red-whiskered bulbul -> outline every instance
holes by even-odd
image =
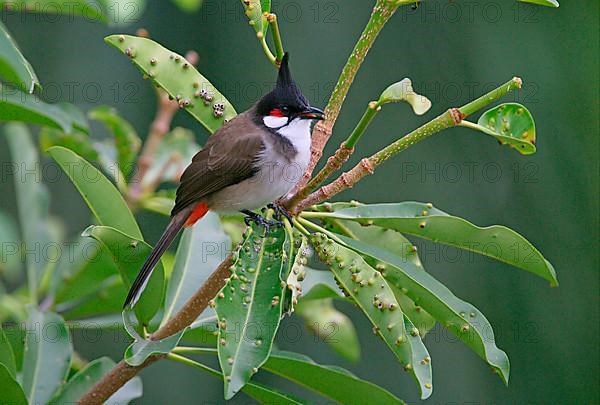
[[[297,87],[290,75],[287,52],[281,62],[275,88],[249,109],[226,123],[209,138],[203,149],[196,154],[182,175],[170,221],[133,283],[123,306],[135,305],[159,259],[182,228],[191,226],[210,210],[221,212],[241,211],[251,220],[264,221],[261,216],[249,210],[260,208],[286,195],[301,178],[310,161],[311,121],[323,119],[323,111],[312,106]]]

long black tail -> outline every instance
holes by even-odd
[[[171,218],[171,220],[159,240],[146,260],[131,287],[124,303],[124,307],[135,305],[144,289],[156,265],[165,251],[169,247],[173,240],[185,223],[190,214],[191,208],[188,208],[181,211]]]

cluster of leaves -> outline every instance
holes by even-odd
[[[415,247],[405,234],[485,255],[535,274],[557,285],[554,268],[531,243],[514,231],[501,226],[481,227],[442,211],[428,203],[410,202],[365,205],[357,202],[324,203],[305,210],[284,226],[265,229],[257,224],[245,229],[241,217],[221,217],[210,212],[195,226],[184,231],[175,254],[168,254],[158,265],[133,312],[120,312],[123,298],[150,250],[133,215],[139,208],[168,215],[174,199],[174,186],[182,169],[199,148],[190,130],[178,128],[166,133],[150,157],[153,164],[137,179],[141,142],[133,127],[110,106],[97,107],[84,114],[71,104],[48,105],[32,96],[41,83],[4,27],[0,25],[0,78],[12,85],[0,102],[0,121],[12,121],[3,128],[16,167],[34,168],[34,176],[14,177],[20,225],[0,212],[0,242],[23,242],[3,254],[0,270],[6,285],[18,285],[25,267],[26,284],[0,296],[0,320],[6,327],[0,330],[0,385],[5,399],[15,403],[73,402],[80,398],[115,365],[108,357],[82,363],[72,346],[69,331],[84,328],[116,328],[122,324],[133,340],[123,357],[130,366],[142,365],[150,356],[162,355],[223,379],[226,400],[241,391],[261,402],[301,403],[305,400],[251,380],[261,368],[341,403],[355,403],[357,398],[368,398],[376,403],[401,403],[393,394],[338,367],[320,365],[300,354],[279,351],[273,346],[282,317],[296,313],[319,335],[329,327],[336,331],[335,340],[326,340],[339,355],[354,362],[360,358],[360,347],[353,322],[333,305],[336,301],[353,303],[361,310],[402,368],[414,379],[424,400],[433,393],[432,362],[423,339],[439,321],[478,355],[507,383],[509,376],[509,357],[495,345],[491,326],[480,310],[460,299],[425,270]],[[187,59],[147,38],[114,34],[104,40],[127,56],[157,88],[158,98],[167,94],[211,133],[237,114],[233,106]],[[93,216],[93,223],[74,240],[67,241],[59,220],[48,214],[49,193],[41,181],[38,153],[28,127],[17,121],[40,126],[39,145],[62,169],[79,192]],[[460,124],[493,137],[524,154],[535,153],[535,125],[526,107],[510,102],[486,111],[476,123],[464,121]],[[164,339],[152,340],[150,336],[176,314],[230,251],[234,250],[229,279],[207,309],[193,324]],[[369,107],[347,142],[353,147],[381,107],[391,102],[407,101],[418,115],[426,113],[432,103],[415,93],[408,78],[390,86]],[[242,1],[249,19],[262,43],[272,21],[269,1]],[[24,254],[36,246],[65,246],[65,242],[75,246],[75,251],[56,260]],[[137,376],[115,393],[110,402],[126,402],[141,395],[141,381]],[[220,372],[183,355],[204,354],[219,356]],[[107,141],[90,136],[88,119],[102,122],[110,136]],[[216,115],[199,91],[204,90],[225,107],[223,115]],[[50,327],[57,331],[57,339],[41,339],[40,332]],[[141,186],[141,196],[132,199],[131,189]],[[175,1],[185,7],[199,2]]]

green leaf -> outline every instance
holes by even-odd
[[[1,325],[0,326],[0,364],[5,366],[8,372],[12,378],[16,378],[16,365],[15,358],[11,344],[7,338]]]
[[[47,126],[59,129],[69,133],[72,129],[72,120],[64,111],[60,106],[46,103],[40,100],[34,95],[23,93],[16,90],[9,92],[7,88],[3,88],[3,93],[0,99],[0,121],[19,121],[32,124],[37,124],[43,126]]]
[[[263,28],[267,23],[266,19],[263,15],[261,0],[242,0],[241,3],[244,9],[244,11],[249,20],[249,24],[253,27],[256,33],[260,33],[264,35],[264,30]]]
[[[111,359],[107,357],[101,357],[90,362],[81,370],[71,377],[68,381],[52,400],[51,403],[56,404],[64,404],[75,403],[85,394],[91,389],[96,382],[100,381],[102,377],[112,370],[116,363]],[[122,387],[105,402],[109,404],[122,404],[141,396],[141,379],[138,376]],[[140,387],[140,389],[132,389],[132,385]]]
[[[120,275],[115,275],[99,283],[98,290],[79,299],[60,304],[56,306],[56,310],[61,312],[66,320],[80,320],[83,322],[87,322],[86,318],[112,315],[119,314],[123,307],[123,300],[127,293],[127,289],[124,285]],[[110,267],[115,267],[114,262]]]
[[[235,109],[223,95],[183,57],[163,47],[150,39],[126,35],[112,35],[105,38],[106,42],[130,57],[133,63],[158,86],[162,88],[179,103],[182,108],[186,110],[212,133],[222,126],[224,119],[229,120],[236,115]],[[213,106],[217,103],[222,103],[224,107],[222,117],[215,116]],[[210,102],[203,100],[202,91],[207,92],[212,99]]]
[[[397,301],[386,279],[356,252],[334,241],[323,234],[319,233],[311,235],[311,241],[321,260],[327,264],[347,293],[365,314],[374,326],[373,332],[382,338],[386,344],[396,356],[401,364],[415,379],[419,387],[422,399],[428,398],[432,392],[431,375],[429,371],[429,379],[423,379],[428,373],[419,371],[419,368],[428,367],[428,364],[412,364],[412,367],[408,366],[412,361],[411,345],[408,341],[408,337],[405,328],[405,319]]]
[[[11,281],[16,281],[15,279],[20,276],[21,264],[20,243],[16,224],[14,220],[2,211],[0,211],[0,245],[2,248],[0,251],[0,274],[8,280]]]
[[[72,348],[68,331],[62,318],[57,314],[50,312],[42,312],[30,306],[27,327],[28,332],[26,336],[24,357],[23,362],[22,385],[30,403],[48,403],[56,389],[65,381],[69,371],[70,365]]]
[[[262,226],[254,225],[247,232],[247,237],[237,252],[238,257],[231,269],[232,274],[229,280],[217,296],[215,309],[219,320],[219,361],[225,377],[225,399],[230,399],[249,381],[252,376],[268,358],[281,317],[285,290],[285,283],[280,279],[284,261],[284,248],[286,241],[286,233],[282,227],[272,227],[267,233]]]
[[[193,13],[199,10],[202,5],[203,1],[204,0],[172,0],[172,1],[178,8],[187,13]]]
[[[558,285],[554,268],[530,242],[514,231],[503,226],[479,227],[461,218],[450,215],[428,204],[413,202],[365,205],[340,210],[332,213],[321,213],[314,215],[332,219],[341,219],[355,221],[364,225],[372,224],[430,240],[481,254],[512,265],[535,274],[549,281],[552,287]]]
[[[517,0],[521,2],[534,4],[544,6],[555,8],[559,8],[559,2],[556,0]]]
[[[69,118],[72,124],[73,128],[79,131],[84,134],[89,134],[89,126],[86,118],[84,114],[78,107],[71,103],[64,102],[60,102],[55,105],[63,111]]]
[[[177,127],[168,133],[157,147],[152,157],[152,163],[145,175],[142,184],[142,188],[151,184],[157,184],[163,181],[178,182],[181,175],[185,169],[191,162],[193,157],[201,148],[196,142],[193,132],[185,128]]]
[[[345,297],[343,293],[337,285],[332,273],[329,271],[316,270],[305,266],[304,270],[306,275],[302,285],[303,293],[300,298],[300,302],[311,300],[329,298],[335,298],[344,299]]]
[[[41,150],[44,151],[54,146],[60,146],[73,151],[88,161],[97,161],[99,157],[98,152],[91,146],[89,138],[80,132],[74,131],[72,133],[68,134],[53,128],[44,127],[40,130],[39,137],[39,145]]]
[[[4,25],[0,21],[0,78],[5,82],[15,85],[27,93],[33,93],[35,87],[41,87],[38,79],[32,67],[22,54],[17,45]]]
[[[374,384],[359,378],[347,371],[338,367],[319,365],[309,358],[300,354],[289,352],[279,351],[272,354],[264,365],[264,369],[310,389],[332,400],[342,404],[354,404],[360,399],[366,400],[368,397],[368,403],[380,405],[387,404],[401,404],[405,403],[386,390]]]
[[[47,246],[54,241],[50,223],[48,219],[49,193],[43,183],[37,151],[26,125],[14,123],[6,125],[4,129],[13,162],[18,169],[13,176],[15,188],[22,239],[28,251],[36,251],[36,248]],[[48,263],[35,255],[30,254],[25,257],[27,268],[27,275],[29,291],[33,300],[37,296],[38,285]]]
[[[23,12],[38,12],[48,14],[54,14],[72,16],[84,16],[86,20],[97,20],[103,22],[108,22],[104,12],[110,11],[99,7],[96,1],[90,0],[4,0],[0,0],[0,8],[10,7],[13,10]]]
[[[306,275],[304,267],[306,265],[309,254],[308,240],[304,235],[291,233],[292,235],[288,232],[287,238],[295,243],[288,243],[286,266],[282,275],[282,279],[286,280],[287,287],[285,294],[284,310],[287,314],[291,314],[294,310],[294,306],[298,303],[298,299],[302,292],[302,287],[301,283],[304,279]]]
[[[335,220],[327,220],[328,228],[337,233],[377,246],[394,254],[406,261],[410,261],[414,266],[423,268],[419,257],[415,246],[399,232],[373,225],[365,227],[353,221]],[[436,320],[407,296],[398,289],[391,285],[391,287],[403,312],[419,330],[421,338],[425,336],[427,332],[435,326]]]
[[[532,116],[528,109],[517,103],[505,103],[486,111],[479,119],[477,125],[468,121],[464,121],[459,125],[478,130],[497,139],[501,145],[507,145],[525,155],[536,153],[535,141],[536,143],[536,135],[535,124]]]
[[[163,324],[178,311],[205,281],[224,259],[231,248],[231,241],[222,229],[218,215],[210,211],[194,226],[184,230],[177,250],[174,268],[169,282],[163,318]]]
[[[92,225],[84,231],[83,236],[88,236],[93,238],[102,244],[112,256],[113,261],[117,267],[124,283],[127,289],[130,288],[139,271],[152,249],[149,245],[142,241],[125,234],[114,228],[106,226],[94,226]],[[162,304],[164,296],[164,271],[160,260],[154,270],[144,290],[140,299],[135,306],[134,309],[139,321],[143,325],[149,325],[150,321],[160,308]]]
[[[119,274],[116,266],[109,251],[99,242],[93,239],[82,237],[71,243],[72,249],[62,256],[53,275],[50,291],[54,293],[54,303],[59,304],[81,300],[108,287],[106,279]]]
[[[132,125],[122,117],[118,113],[114,108],[107,106],[100,106],[88,111],[89,118],[103,123],[108,129],[114,137],[117,154],[118,165],[124,175],[128,175],[132,170],[139,150],[141,146],[141,141]]]
[[[507,385],[509,376],[509,360],[506,354],[496,347],[492,328],[490,323],[480,311],[472,305],[459,299],[445,286],[426,272],[401,258],[375,246],[345,237],[339,236],[340,241],[354,250],[359,252],[366,257],[369,263],[382,269],[384,278],[421,306],[461,340],[493,368]]]
[[[146,0],[97,0],[102,9],[104,17],[108,19],[109,24],[112,26],[123,26],[133,24],[139,24],[146,5]]]
[[[295,310],[298,315],[303,318],[307,327],[340,355],[344,358],[352,362],[358,362],[360,359],[360,345],[357,334],[351,319],[334,307],[332,298],[326,298],[318,300],[301,300]]]
[[[396,102],[405,101],[410,104],[415,114],[421,115],[427,112],[431,107],[431,102],[427,97],[415,93],[410,79],[406,78],[389,86],[383,91],[377,103],[381,105],[392,102]]]
[[[21,387],[14,377],[7,368],[4,364],[0,364],[0,387],[2,387],[2,402],[7,404],[16,405],[28,405],[27,399]]]
[[[51,147],[47,152],[61,167],[71,180],[100,224],[112,227],[137,239],[144,239],[134,218],[125,201],[117,189],[102,173],[74,152],[62,147]]]
[[[187,329],[187,327],[175,334],[159,340],[149,340],[144,338],[137,333],[133,321],[130,316],[132,312],[126,308],[123,312],[123,323],[127,332],[135,340],[126,350],[124,356],[125,362],[131,366],[139,366],[150,356],[158,354],[167,354],[178,345],[180,339]]]

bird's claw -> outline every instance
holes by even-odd
[[[275,220],[271,220],[267,219],[261,215],[251,211],[247,210],[242,211],[246,216],[244,219],[244,223],[249,226],[254,223],[265,228],[265,236],[269,232],[270,228],[276,226],[281,226],[281,221]]]
[[[292,222],[292,216],[288,210],[279,203],[278,202],[274,202],[267,205],[268,208],[273,210],[274,212],[274,218],[281,223],[282,221],[282,217],[285,217],[291,224]]]

